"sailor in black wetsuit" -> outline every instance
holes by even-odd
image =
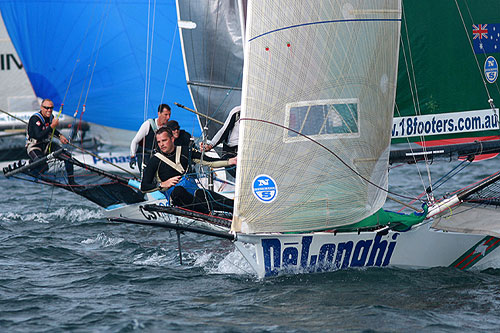
[[[31,161],[34,161],[43,157],[50,153],[49,151],[49,144],[51,152],[58,150],[60,146],[53,142],[51,144],[52,132],[54,133],[54,137],[58,138],[62,144],[67,144],[69,140],[56,129],[59,122],[58,118],[54,118],[52,114],[54,107],[54,103],[49,99],[44,99],[41,104],[41,110],[30,117],[27,130],[26,147],[27,153]],[[65,162],[65,166],[69,184],[74,184],[73,169],[73,164]],[[47,167],[46,164],[36,170],[43,172]]]
[[[168,121],[166,127],[170,129],[175,140],[174,139],[174,144],[177,146],[189,146],[191,143],[191,135],[184,130],[181,130],[179,125],[177,121],[173,120],[169,120],[171,121]]]
[[[232,212],[233,204],[233,200],[227,198],[215,192],[201,189],[196,189],[192,195],[185,187],[178,184],[181,180],[182,176],[187,172],[190,160],[195,163],[200,163],[214,167],[222,167],[230,165],[236,165],[236,157],[226,160],[216,159],[203,156],[203,160],[200,152],[193,149],[187,146],[175,146],[174,141],[175,140],[170,130],[164,127],[158,130],[156,137],[160,152],[153,155],[145,169],[141,184],[141,191],[146,192],[157,190],[167,191],[170,195],[171,202],[174,206],[178,206],[204,213],[208,213],[211,210],[219,210]],[[160,182],[159,187],[157,184],[157,178]]]
[[[131,160],[129,166],[133,169],[137,160],[139,166],[139,170],[142,170],[142,164],[147,165],[148,162],[153,152],[155,143],[155,134],[158,129],[166,125],[170,118],[171,114],[171,109],[169,105],[165,104],[160,104],[158,108],[158,118],[146,120],[142,125],[131,142],[130,151]],[[143,159],[143,149],[144,151],[144,162]]]
[[[203,150],[208,151],[222,142],[223,146],[222,158],[225,159],[236,156],[238,151],[239,126],[241,106],[235,106],[230,112],[223,126],[216,134],[212,139],[208,141],[206,145],[200,142],[200,148]],[[225,168],[227,172],[234,177],[236,177],[236,169],[233,167],[229,168]]]

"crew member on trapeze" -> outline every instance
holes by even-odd
[[[52,115],[54,107],[53,101],[49,99],[43,99],[41,105],[40,111],[32,115],[28,121],[26,147],[26,150],[31,162],[35,161],[61,148],[57,143],[51,142],[53,137],[58,138],[62,144],[68,144],[68,139],[56,129],[57,125],[59,124],[59,120]],[[65,160],[65,167],[67,174],[69,185],[75,185],[73,173],[73,165]],[[46,163],[37,169],[40,173],[44,171],[49,167]]]
[[[209,151],[214,147],[218,145],[222,142],[223,144],[222,158],[225,159],[233,157],[237,155],[238,149],[239,127],[241,106],[236,106],[231,110],[226,119],[223,126],[215,135],[212,140],[208,140],[207,144],[202,143],[201,141],[200,146],[201,150]],[[233,166],[229,168],[225,168],[227,172],[234,177],[236,177],[236,170]]]
[[[130,149],[130,153],[131,159],[129,163],[130,168],[134,169],[136,161],[139,166],[139,170],[143,169],[142,165],[146,166],[153,153],[155,146],[155,134],[158,129],[166,125],[170,118],[171,114],[171,107],[167,104],[160,104],[158,108],[158,117],[154,119],[147,119],[142,125],[131,142]],[[144,152],[144,162],[143,159],[143,150]]]
[[[164,191],[172,206],[177,206],[204,213],[208,213],[213,210],[220,211],[232,212],[233,208],[233,200],[227,198],[215,192],[199,188],[191,177],[187,177],[190,162],[211,166],[215,168],[232,165],[236,165],[236,157],[225,160],[202,156],[201,152],[187,146],[174,146],[175,139],[171,131],[167,127],[162,127],[157,131],[156,136],[157,143],[160,151],[154,154],[145,168],[141,184],[141,191],[148,192],[157,190]],[[159,186],[157,183],[158,178],[160,182]]]

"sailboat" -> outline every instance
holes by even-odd
[[[39,109],[40,103],[35,94],[19,57],[13,46],[6,29],[2,18],[0,16],[0,111],[0,145],[0,169],[9,163],[4,161],[10,161],[22,159],[27,159],[25,148],[25,138],[26,124],[16,118],[27,121],[31,115]],[[80,130],[73,133],[81,138],[82,144],[87,150],[97,146],[96,140],[92,138],[84,138],[89,126],[86,122],[82,122]],[[58,129],[69,138],[71,131],[70,125],[74,122],[69,116],[61,115]],[[7,115],[12,113],[14,117]]]
[[[189,108],[193,108],[186,82],[178,32],[175,4],[163,2],[151,5],[147,1],[125,2],[90,2],[70,1],[61,7],[59,1],[20,1],[13,3],[0,2],[0,8],[10,35],[23,63],[37,96],[51,98],[62,112],[62,116],[72,114],[91,122],[92,130],[101,129],[105,136],[101,138],[103,142],[118,146],[130,146],[130,139],[144,119],[155,115],[158,103],[167,102],[173,107],[172,118],[178,121],[182,127],[195,136],[201,132],[198,119],[191,113],[174,108],[173,102],[177,100]],[[37,166],[27,164],[23,161],[0,166],[6,176],[20,178],[62,188],[87,198],[104,208],[106,216],[155,216],[155,212],[146,212],[142,207],[149,203],[164,205],[169,202],[160,192],[144,195],[139,191],[138,174],[129,168],[130,157],[125,153],[114,150],[97,154],[73,152],[72,157],[60,152],[55,152],[39,163],[48,165],[48,172],[44,175],[34,172]],[[70,185],[62,167],[63,162],[74,164],[76,169],[74,178],[78,186]],[[223,119],[224,115],[220,114],[214,118]],[[57,25],[46,23],[58,21]]]
[[[382,210],[387,198],[398,193],[388,193],[388,171],[390,163],[424,161],[428,164],[439,158],[474,160],[498,153],[498,111],[493,101],[500,97],[496,82],[498,71],[495,55],[500,34],[496,22],[500,8],[499,2],[487,1],[475,6],[464,1],[440,3],[401,1],[340,1],[239,1],[237,5],[244,20],[244,65],[242,85],[242,109],[234,211],[231,230],[210,234],[232,240],[259,277],[290,273],[320,272],[346,268],[377,267],[423,268],[445,266],[461,269],[496,267],[500,261],[499,238],[497,173],[442,198],[434,197],[432,184],[428,184],[422,207],[418,212],[406,215]],[[179,225],[133,219],[120,218],[113,221],[182,229]],[[390,152],[391,140],[408,143],[410,148]],[[428,13],[441,13],[437,19]],[[416,148],[412,142],[419,142],[422,148]],[[183,228],[191,232],[210,233]]]

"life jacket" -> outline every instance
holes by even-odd
[[[51,135],[50,137],[50,135],[40,140],[39,139],[31,138],[29,134],[29,124],[26,133],[26,145],[27,151],[28,153],[34,149],[37,149],[42,150],[42,146],[45,144],[50,142]],[[49,127],[53,119],[53,115],[49,118],[49,122],[46,122],[45,118],[42,116],[40,112],[35,113],[31,116],[37,116],[40,120],[42,125],[42,130],[44,130]]]
[[[158,129],[155,119],[148,119],[149,124],[150,126],[150,130],[149,130],[147,135],[142,139],[144,143],[145,152],[149,154],[149,153],[153,151],[155,146],[155,136],[156,132]],[[136,154],[142,154],[142,141],[138,146],[136,152]]]

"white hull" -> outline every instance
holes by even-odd
[[[85,153],[72,152],[73,157],[82,162],[86,164],[100,169],[108,172],[117,173],[125,173],[124,169],[131,174],[136,174],[134,175],[139,176],[139,172],[137,166],[132,170],[129,165],[130,159],[130,155],[128,151],[120,151],[116,152],[115,151],[111,152],[101,152],[94,154],[101,158]],[[115,165],[120,167],[121,169],[115,167]]]
[[[121,217],[133,219],[161,220],[166,214],[145,211],[142,207],[147,204],[155,204],[161,206],[168,206],[168,199],[161,199],[159,200],[152,200],[135,204],[125,205],[121,205],[113,207],[109,207],[105,210],[104,214],[106,218],[116,218]]]
[[[385,235],[379,235],[375,232],[349,233],[316,233],[312,234],[238,235],[238,240],[235,244],[249,262],[260,278],[285,273],[303,273],[329,271],[354,267],[384,267],[419,268],[444,267],[453,266],[459,269],[497,267],[500,263],[500,250],[497,249],[500,239],[493,237],[481,235],[440,231],[432,228],[429,220],[405,232],[398,232],[390,231]],[[255,244],[251,247],[245,246],[245,243]]]
[[[86,164],[100,169],[108,172],[117,173],[127,173],[123,170],[125,170],[132,174],[139,176],[137,166],[135,169],[131,169],[129,165],[130,160],[130,156],[128,152],[100,152],[96,154],[99,158],[90,154],[84,153],[73,152],[72,156],[78,160]],[[8,166],[8,165],[19,161],[5,161],[0,163],[0,169]],[[25,159],[24,158],[23,162],[28,164],[29,160]],[[115,167],[119,166],[120,168]]]

